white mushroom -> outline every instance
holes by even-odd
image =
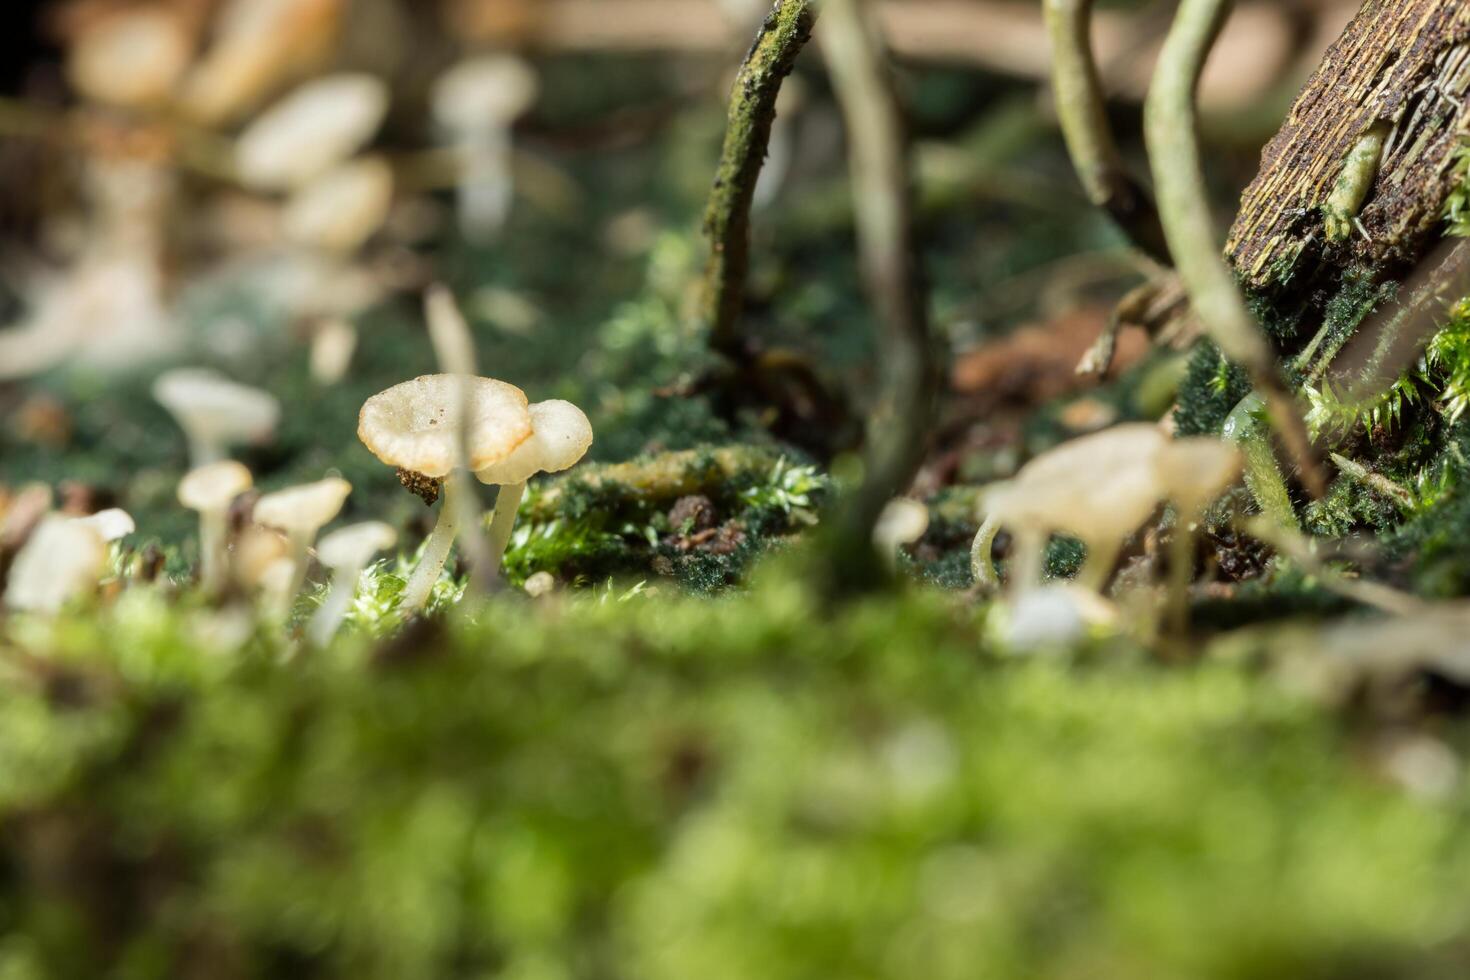
[[[533,434],[503,460],[475,471],[481,483],[499,485],[488,541],[490,556],[497,570],[507,548],[527,482],[534,474],[562,472],[579,462],[593,443],[593,431],[587,416],[575,405],[559,399],[530,404],[529,410]]]
[[[124,510],[117,508],[109,508],[85,517],[77,518],[77,522],[88,526],[98,533],[104,542],[110,543],[121,539],[135,532],[136,526],[134,519]]]
[[[309,549],[319,531],[339,514],[352,488],[350,483],[340,478],[332,477],[311,483],[297,486],[264,495],[256,502],[253,513],[257,523],[280,531],[286,535],[292,571],[284,596],[284,602],[287,607],[299,592],[306,575]]]
[[[355,154],[372,139],[385,117],[390,97],[385,83],[371,76],[358,74],[340,74],[317,79],[302,86],[257,118],[240,138],[236,148],[236,168],[243,183],[262,191],[299,189]]]
[[[283,220],[286,233],[297,244],[347,256],[358,250],[381,228],[388,215],[393,193],[393,173],[387,162],[378,157],[367,157],[337,166],[299,190],[287,204]]]
[[[972,549],[972,567],[977,584],[993,586],[996,578],[990,563],[990,548],[1000,527],[1010,527],[1015,537],[1016,566],[1012,580],[1019,593],[1039,585],[1046,543],[1053,532],[1064,532],[1081,539],[1087,549],[1087,560],[1077,577],[1077,583],[1098,591],[1106,582],[1123,542],[1157,508],[1162,496],[1153,461],[1169,440],[1156,426],[1132,423],[1070,441],[1032,460],[1011,480],[988,491],[982,505],[986,518]]]
[[[436,82],[432,95],[434,118],[449,135],[461,157],[460,218],[463,232],[470,241],[481,243],[495,239],[509,212],[514,193],[511,131],[512,123],[534,103],[540,86],[530,65],[512,55],[490,55],[468,59],[453,66]]]
[[[918,542],[928,530],[930,517],[928,509],[922,502],[906,498],[896,498],[888,503],[880,515],[872,533],[875,548],[892,570],[896,568],[903,547]]]
[[[406,612],[421,608],[443,569],[463,518],[457,479],[446,481],[463,450],[469,469],[477,471],[501,462],[532,436],[532,420],[527,400],[520,388],[494,379],[440,374],[419,377],[374,395],[364,404],[359,417],[358,437],[379,460],[398,469],[402,484],[432,504],[443,485],[445,498],[437,521],[399,603]],[[462,425],[460,407],[468,401],[468,420]]]
[[[53,614],[96,589],[107,559],[107,545],[96,529],[80,521],[51,514],[39,524],[12,564],[4,599],[6,607],[18,611]]]
[[[1050,583],[1020,595],[1007,609],[999,638],[1006,646],[1019,650],[1062,650],[1072,648],[1096,629],[1113,625],[1118,619],[1117,608],[1094,592],[1071,583]]]
[[[179,369],[162,374],[153,385],[154,398],[171,413],[188,438],[192,465],[198,467],[226,458],[228,447],[243,442],[257,442],[269,437],[279,420],[280,408],[278,401],[268,393],[236,383],[212,371],[201,369]]]
[[[381,522],[366,522],[342,528],[323,537],[317,548],[318,559],[326,567],[333,570],[333,578],[327,598],[314,615],[308,627],[308,637],[314,646],[325,647],[336,634],[357,592],[362,573],[376,553],[392,547],[396,543],[397,535],[393,528]]]
[[[69,52],[67,71],[71,84],[85,98],[104,104],[134,109],[159,107],[171,98],[189,65],[192,46],[188,33],[177,14],[162,5],[150,5],[111,13],[83,31]]]
[[[226,584],[228,560],[227,549],[229,509],[234,500],[253,486],[253,479],[248,469],[240,463],[226,460],[208,464],[193,470],[184,477],[178,488],[178,497],[183,506],[200,513],[201,588],[209,595],[218,595]]]

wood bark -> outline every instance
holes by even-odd
[[[1285,125],[1264,150],[1260,172],[1245,192],[1227,243],[1227,253],[1245,287],[1268,294],[1290,282],[1296,288],[1316,278],[1315,273],[1361,264],[1393,273],[1415,263],[1438,235],[1446,200],[1460,178],[1456,164],[1470,131],[1470,4],[1463,0],[1368,0],[1341,38],[1331,48],[1290,111]],[[1364,172],[1372,180],[1348,238],[1330,243],[1323,228],[1328,201],[1343,198],[1339,183],[1354,152],[1371,143],[1375,128],[1388,131],[1376,173]]]

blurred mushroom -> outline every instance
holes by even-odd
[[[422,607],[443,569],[458,531],[461,513],[456,480],[447,480],[463,448],[469,468],[478,472],[504,459],[532,436],[532,421],[525,395],[520,389],[499,380],[440,374],[419,377],[376,394],[366,401],[359,416],[358,437],[381,461],[398,469],[402,484],[432,505],[443,486],[445,498],[437,521],[400,601],[400,608],[409,613]],[[467,423],[460,422],[466,379],[469,383]]]
[[[136,524],[131,515],[119,508],[109,508],[75,520],[90,527],[107,543],[117,541],[135,532]]]
[[[343,528],[322,538],[317,550],[318,560],[334,573],[328,596],[311,620],[307,631],[310,642],[317,647],[325,647],[336,634],[357,592],[362,573],[377,553],[394,546],[398,535],[390,525],[379,522],[366,522]]]
[[[390,166],[380,157],[368,157],[337,166],[297,191],[287,205],[284,215],[284,229],[291,240],[300,245],[342,255],[348,255],[358,250],[382,227],[388,215],[393,193],[393,175]]]
[[[346,376],[358,343],[357,329],[348,321],[339,317],[331,317],[320,323],[312,335],[309,359],[310,374],[314,382],[325,387],[337,384]]]
[[[184,506],[200,514],[201,587],[207,595],[218,596],[227,582],[228,557],[228,515],[233,501],[252,487],[253,479],[249,470],[240,463],[228,460],[208,464],[189,471],[178,487],[178,498]]]
[[[528,406],[533,433],[504,459],[489,466],[477,469],[475,473],[480,482],[499,486],[488,542],[490,557],[496,565],[489,572],[495,574],[507,548],[527,482],[534,474],[561,472],[575,465],[587,452],[593,441],[593,430],[587,417],[576,405],[560,400],[549,400]]]
[[[1094,630],[1114,625],[1118,618],[1118,611],[1113,605],[1092,591],[1069,583],[1050,583],[1019,596],[1007,609],[1000,638],[1006,646],[1019,650],[1071,650]]]
[[[188,438],[192,466],[199,467],[225,458],[229,447],[238,443],[259,441],[271,435],[279,419],[280,403],[266,392],[238,384],[210,370],[186,368],[166,372],[155,381],[152,391],[156,400],[168,410]]]
[[[389,102],[388,88],[381,80],[364,74],[339,74],[313,80],[295,90],[256,119],[241,136],[236,147],[236,168],[241,181],[256,190],[279,191],[299,189],[357,153],[374,137],[386,114]]]
[[[113,12],[91,24],[77,36],[68,55],[67,69],[68,79],[81,96],[99,103],[132,109],[151,109],[165,104],[174,94],[192,59],[192,42],[186,26],[174,11],[163,5],[153,4]]]
[[[318,532],[338,515],[352,488],[350,482],[332,477],[263,495],[255,504],[253,515],[257,523],[281,531],[286,535],[288,547],[287,557],[292,564],[292,573],[284,593],[287,606],[298,594],[306,576],[308,552]]]
[[[459,193],[460,223],[465,237],[476,244],[494,240],[507,218],[514,194],[511,124],[534,103],[540,86],[530,65],[512,55],[487,55],[464,60],[451,68],[436,82],[432,96],[434,118],[449,135],[462,160]]]
[[[1087,558],[1076,582],[1098,592],[1105,585],[1122,544],[1158,506],[1162,492],[1153,463],[1168,438],[1153,424],[1128,424],[1070,441],[1031,460],[1012,480],[994,487],[982,498],[985,520],[972,548],[972,569],[978,585],[993,587],[996,581],[989,550],[1000,527],[1010,527],[1015,536],[1016,565],[1011,579],[1018,595],[1040,585],[1045,548],[1051,534],[1060,531],[1078,537],[1087,548]]]
[[[96,588],[107,561],[107,545],[95,528],[75,519],[52,515],[44,518],[17,556],[10,570],[4,601],[11,610],[52,615]]]
[[[344,0],[231,0],[217,18],[214,42],[204,57],[185,80],[181,95],[182,106],[193,120],[210,126],[233,122],[256,107],[291,78],[320,65],[334,46],[345,6]]]
[[[873,531],[873,544],[891,570],[896,569],[903,548],[920,540],[927,531],[930,518],[928,508],[921,502],[907,498],[896,498],[888,503],[880,515]]]

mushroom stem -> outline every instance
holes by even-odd
[[[1195,526],[1200,516],[1197,511],[1186,511],[1181,508],[1176,511],[1174,532],[1171,537],[1169,555],[1169,576],[1167,590],[1167,623],[1170,634],[1182,637],[1188,629],[1189,611],[1189,588],[1194,571]]]
[[[487,570],[489,575],[497,577],[515,524],[519,507],[526,488],[526,482],[514,484],[506,484],[499,487],[494,513],[488,535],[488,545],[489,555],[493,563],[491,568]]]
[[[971,552],[971,569],[975,585],[990,591],[997,590],[1001,584],[993,564],[991,555],[994,543],[1000,529],[1000,522],[995,517],[987,517],[975,537]]]
[[[445,481],[440,513],[417,565],[413,572],[401,597],[399,608],[404,613],[416,612],[425,604],[446,563],[451,549],[460,529],[462,512],[459,481],[451,478]]]
[[[466,238],[474,244],[488,244],[497,237],[508,216],[514,195],[512,142],[508,128],[496,126],[466,134],[460,148],[464,161],[459,187],[461,229]]]
[[[334,573],[327,598],[313,616],[307,628],[307,636],[312,646],[325,647],[330,643],[344,620],[357,592],[363,569],[363,565],[339,567]]]
[[[1050,537],[1048,533],[1031,527],[1017,528],[1014,534],[1011,586],[1012,593],[1018,596],[1039,587],[1042,583],[1045,566],[1046,548]]]
[[[1109,540],[1097,541],[1085,541],[1086,549],[1086,558],[1074,579],[1076,584],[1101,595],[1111,576],[1121,549],[1121,542]]]
[[[228,557],[227,548],[228,526],[228,508],[201,510],[200,521],[201,587],[205,594],[212,597],[217,596],[222,592],[226,581]]]
[[[224,460],[226,456],[222,446],[215,440],[205,439],[189,433],[187,439],[189,452],[190,468],[197,468]]]
[[[287,557],[292,565],[292,572],[287,588],[278,598],[281,604],[280,612],[284,615],[289,614],[292,605],[299,594],[304,583],[308,566],[307,553],[310,543],[310,537],[297,533],[290,533],[287,538],[288,550]]]

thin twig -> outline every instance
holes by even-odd
[[[1059,123],[1074,166],[1090,202],[1106,211],[1141,251],[1165,265],[1170,261],[1162,227],[1150,194],[1127,171],[1108,122],[1106,105],[1091,42],[1093,0],[1045,0],[1044,8],[1052,52],[1052,80]]]
[[[750,210],[758,178],[765,158],[780,87],[810,36],[816,14],[815,0],[776,0],[736,76],[729,102],[727,127],[721,158],[705,214],[704,229],[712,248],[705,274],[702,314],[714,349],[733,357],[740,349],[738,322],[742,311],[749,259]]]
[[[1225,354],[1245,368],[1267,405],[1271,421],[1296,464],[1301,481],[1315,498],[1325,494],[1325,480],[1298,405],[1284,386],[1272,347],[1249,311],[1230,269],[1222,258],[1207,198],[1197,133],[1196,89],[1203,64],[1230,8],[1232,0],[1183,0],[1163,49],[1145,105],[1145,135],[1158,197],[1158,207],[1170,250],[1197,316]]]
[[[1408,512],[1414,508],[1416,501],[1412,492],[1382,474],[1370,470],[1365,466],[1340,454],[1334,453],[1329,457],[1343,474],[1363,485],[1385,496],[1403,511]]]
[[[485,595],[495,586],[498,572],[483,530],[481,499],[475,487],[475,479],[468,468],[469,447],[474,419],[471,384],[478,371],[475,345],[471,331],[451,292],[443,284],[433,284],[426,295],[426,314],[431,341],[442,372],[460,379],[460,400],[455,412],[459,428],[456,464],[446,479],[458,482],[457,493],[446,494],[443,507],[455,503],[462,508],[459,517],[461,547],[470,562],[469,592]]]
[[[872,20],[868,0],[827,0],[824,10],[823,51],[848,130],[850,167],[860,261],[866,284],[880,327],[881,390],[868,420],[863,483],[841,505],[828,534],[833,586],[838,594],[859,590],[882,580],[882,564],[874,559],[871,532],[887,502],[909,485],[923,459],[933,419],[937,376],[919,259],[913,235],[912,181],[907,136],[881,43]]]

